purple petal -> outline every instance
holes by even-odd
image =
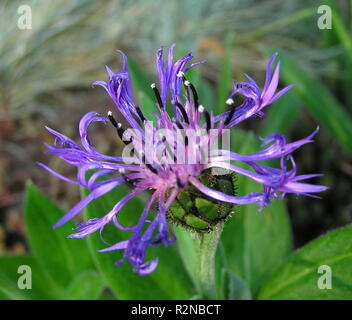
[[[107,183],[92,191],[87,197],[83,199],[64,215],[64,217],[59,220],[54,226],[54,228],[56,228],[62,225],[73,218],[74,217],[79,213],[93,200],[105,194],[110,191],[121,183],[120,179],[119,181],[115,181],[113,182]]]
[[[145,263],[140,267],[137,269],[135,270],[141,275],[146,275],[152,273],[156,268],[158,264],[158,258],[157,258],[153,260]]]
[[[271,80],[271,77],[272,67],[274,63],[276,58],[278,55],[277,51],[276,53],[273,54],[268,63],[266,71],[266,78],[264,87],[263,91],[266,91],[268,87]]]
[[[38,165],[52,174],[58,178],[69,183],[77,185],[79,184],[77,182],[70,179],[60,174],[43,164],[39,162],[37,162]]]
[[[196,179],[196,178],[192,177],[188,180],[203,193],[208,196],[214,198],[214,199],[226,202],[236,204],[254,204],[252,203],[262,204],[264,197],[262,193],[251,193],[245,196],[232,196],[228,195],[216,190],[211,189],[207,187],[200,182]]]
[[[290,89],[294,87],[297,84],[292,84],[288,86],[281,90],[272,97],[268,103],[269,104],[271,104],[280,98],[283,94],[287,93]]]
[[[127,248],[129,241],[130,240],[125,240],[127,241],[122,241],[115,244],[107,248],[101,249],[97,251],[99,252],[107,252],[117,250],[122,250]]]
[[[275,69],[273,77],[269,85],[266,89],[267,90],[263,90],[262,97],[262,103],[263,105],[267,105],[275,93],[276,90],[278,85],[279,79],[280,65],[280,61],[279,61]]]
[[[284,185],[284,186],[280,188],[280,191],[284,192],[297,193],[317,193],[325,191],[329,188],[325,187],[327,186],[315,185],[303,183],[293,182],[289,182]]]

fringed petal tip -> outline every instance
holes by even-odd
[[[123,241],[116,243],[116,244],[104,249],[97,250],[97,252],[107,252],[117,250],[122,250],[126,249],[129,243],[129,240],[125,240],[127,241]]]
[[[134,266],[134,271],[138,273],[139,275],[144,276],[142,275],[147,275],[153,272],[156,268],[158,264],[158,258],[155,258],[155,259],[144,263],[141,265]]]

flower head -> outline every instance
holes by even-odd
[[[263,116],[263,110],[290,89],[292,85],[277,92],[280,64],[278,63],[272,75],[272,69],[276,58],[276,54],[269,60],[264,87],[262,91],[255,81],[247,75],[248,81],[236,84],[226,103],[230,111],[215,116],[201,104],[201,100],[194,86],[187,78],[187,71],[202,62],[187,65],[193,58],[191,52],[173,62],[173,44],[165,61],[162,47],[157,51],[156,62],[159,84],[150,84],[156,98],[155,124],[148,119],[133,98],[131,82],[126,56],[121,52],[123,63],[121,71],[115,73],[107,67],[108,81],[96,81],[93,85],[100,85],[106,90],[129,127],[125,128],[115,118],[112,111],[108,112],[107,117],[103,117],[94,112],[87,113],[80,121],[79,128],[81,145],[50,128],[46,129],[55,136],[55,145],[47,145],[49,153],[56,154],[66,162],[78,168],[77,181],[72,181],[42,164],[40,165],[60,179],[88,188],[91,193],[63,216],[54,227],[58,227],[72,219],[93,200],[107,193],[122,184],[127,184],[132,187],[131,192],[118,201],[112,209],[102,217],[92,219],[78,225],[75,233],[68,237],[82,238],[96,231],[102,231],[107,224],[112,223],[121,230],[132,232],[131,239],[120,242],[100,251],[123,250],[123,258],[115,264],[120,265],[126,258],[139,274],[148,274],[156,268],[157,260],[145,261],[146,250],[150,246],[156,246],[162,243],[167,246],[174,241],[168,230],[168,222],[180,221],[197,231],[209,231],[214,225],[228,216],[232,205],[259,204],[259,210],[270,203],[270,199],[282,197],[287,193],[309,195],[324,191],[327,187],[301,182],[320,175],[316,174],[297,175],[296,165],[291,153],[305,144],[312,142],[317,130],[307,137],[287,144],[285,137],[277,133],[265,139],[261,150],[254,154],[242,155],[230,151],[223,145],[221,149],[217,148],[216,142],[225,132],[245,119],[257,116]],[[88,136],[88,127],[95,122],[111,123],[118,135],[125,142],[126,147],[121,157],[102,155],[93,147]],[[119,213],[125,204],[143,192],[149,192],[151,195],[136,225],[127,227],[120,224]],[[232,173],[240,174],[254,180],[263,186],[263,191],[240,196],[235,196],[233,180],[228,176]],[[278,168],[267,166],[260,162],[271,159],[279,159],[280,164]],[[211,205],[229,205],[219,214],[213,211]],[[197,201],[209,206],[205,213],[197,209]],[[234,106],[238,95],[242,95],[244,99],[239,107]],[[214,168],[225,170],[221,177],[214,174]],[[157,211],[150,220],[150,213],[152,206],[156,207]],[[237,164],[243,162],[251,169],[244,169]],[[87,171],[93,171],[92,175],[87,179]],[[200,200],[193,198],[196,193]],[[169,106],[173,112],[166,111]]]

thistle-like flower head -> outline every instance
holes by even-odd
[[[83,116],[79,125],[81,145],[52,129],[47,128],[55,137],[55,145],[47,145],[49,153],[56,154],[66,162],[78,168],[77,181],[70,180],[42,164],[40,165],[60,179],[88,188],[91,193],[71,209],[54,227],[58,227],[77,216],[91,201],[126,183],[132,187],[130,193],[118,201],[110,211],[104,215],[79,224],[71,238],[82,238],[96,231],[102,231],[107,224],[112,223],[121,230],[132,232],[130,240],[117,243],[100,251],[123,250],[123,256],[117,265],[127,259],[139,274],[151,273],[157,267],[157,258],[151,261],[145,261],[147,247],[163,243],[166,247],[175,240],[169,233],[168,222],[178,222],[198,231],[210,231],[215,224],[227,218],[232,205],[258,204],[259,211],[270,203],[270,199],[282,197],[287,193],[309,195],[324,191],[327,187],[301,182],[319,174],[297,175],[292,152],[305,144],[310,143],[317,130],[307,137],[288,144],[282,135],[275,133],[263,141],[262,149],[255,154],[241,155],[230,151],[223,141],[222,148],[217,148],[217,142],[231,128],[246,119],[264,115],[263,110],[290,89],[292,85],[277,92],[280,67],[279,62],[272,75],[276,54],[269,60],[264,87],[262,91],[255,81],[247,75],[248,81],[236,84],[226,102],[229,111],[216,116],[203,105],[195,87],[187,78],[187,71],[204,61],[188,65],[193,58],[190,52],[173,63],[173,44],[165,61],[162,47],[157,51],[156,62],[159,84],[150,84],[155,96],[155,119],[148,119],[133,98],[131,80],[126,57],[121,51],[123,66],[116,74],[107,67],[108,81],[96,81],[93,85],[100,85],[107,91],[127,126],[117,119],[110,110],[105,118],[92,111]],[[94,122],[109,122],[126,145],[121,157],[103,155],[93,147],[88,136],[88,127]],[[149,192],[150,196],[136,226],[123,226],[119,221],[119,212],[127,202],[143,192]],[[243,175],[263,185],[263,191],[236,196],[232,173]],[[261,161],[279,159],[280,166],[276,168],[261,164]],[[245,98],[240,106],[235,106],[238,94]],[[151,220],[149,211],[156,206],[157,211]],[[213,211],[213,203],[222,208],[220,212]],[[237,164],[244,163],[251,169],[244,169]],[[95,172],[87,178],[88,171]]]

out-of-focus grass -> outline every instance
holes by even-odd
[[[150,61],[157,47],[162,44],[168,45],[176,41],[180,48],[192,50],[213,50],[208,43],[217,43],[221,54],[222,47],[221,42],[227,34],[233,34],[241,45],[235,49],[239,52],[249,49],[253,42],[264,43],[268,41],[272,44],[287,44],[291,41],[281,41],[285,34],[269,40],[262,37],[269,30],[274,31],[298,21],[304,17],[296,12],[308,5],[311,1],[294,4],[281,3],[275,0],[258,1],[254,0],[222,1],[213,2],[208,0],[197,1],[175,0],[170,1],[156,0],[146,2],[141,0],[129,1],[121,0],[101,3],[88,0],[60,0],[56,1],[34,0],[26,1],[32,10],[32,18],[33,26],[31,30],[19,30],[17,26],[18,8],[22,3],[18,1],[3,0],[0,4],[0,100],[2,119],[9,115],[7,112],[23,108],[16,114],[16,118],[47,106],[45,102],[38,103],[37,99],[40,95],[67,88],[87,86],[94,80],[103,76],[103,66],[113,55],[115,48],[126,48],[142,64],[148,61],[144,68],[150,71]],[[299,32],[309,35],[308,30],[303,29]],[[232,73],[221,68],[224,73]]]
[[[55,1],[32,0],[27,3],[32,9],[32,30],[19,30],[17,23],[18,16],[17,9],[21,3],[17,1],[5,1],[0,2],[1,17],[0,22],[0,102],[2,111],[8,111],[23,108],[19,116],[36,108],[35,101],[39,94],[74,86],[88,86],[96,76],[97,65],[103,64],[111,54],[116,45],[115,40],[119,33],[123,31],[124,19],[115,20],[112,14],[114,6],[112,2],[102,5],[95,1],[82,0],[70,1],[63,0]]]
[[[328,130],[333,138],[337,140],[341,147],[352,154],[352,115],[346,107],[352,99],[352,93],[349,86],[352,84],[350,73],[352,64],[352,41],[348,30],[336,5],[331,2],[333,9],[332,13],[333,25],[331,30],[321,30],[321,37],[327,50],[333,46],[341,48],[341,53],[332,60],[341,65],[341,70],[339,77],[335,82],[329,81],[337,89],[339,86],[339,98],[335,97],[331,90],[324,82],[330,79],[328,73],[321,79],[313,75],[303,67],[297,63],[288,55],[281,53],[280,58],[283,64],[282,73],[282,79],[285,84],[296,83],[297,85],[289,95],[295,95],[294,101],[299,105],[299,99],[303,102],[306,108],[322,128]],[[275,113],[271,109],[270,119],[266,122],[266,126],[272,123],[276,123],[276,126],[288,125],[293,122],[300,112],[289,112],[291,103],[288,101],[284,108],[275,108]],[[265,50],[268,57],[272,54],[274,50]],[[268,128],[264,129],[268,133]],[[342,66],[346,66],[345,70]]]

